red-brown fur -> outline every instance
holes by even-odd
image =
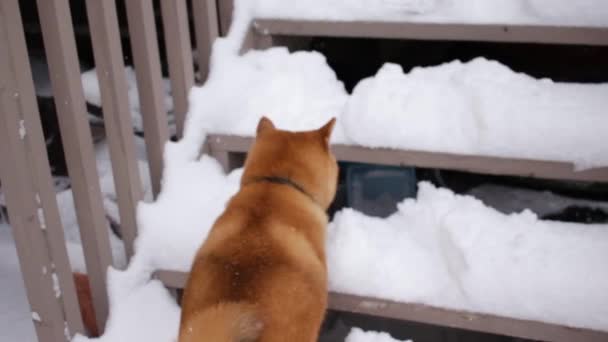
[[[326,210],[335,196],[338,173],[337,163],[329,149],[329,139],[334,123],[334,118],[319,130],[302,132],[289,132],[276,129],[269,119],[264,118],[259,122],[256,140],[247,158],[239,192],[229,202],[225,211],[216,221],[208,237],[196,255],[183,297],[179,341],[240,342],[250,341],[271,342],[316,342],[327,304],[327,275],[324,249],[327,220]],[[259,177],[286,177],[305,190],[312,198],[290,185],[259,181]]]

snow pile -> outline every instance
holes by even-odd
[[[348,137],[358,144],[373,147],[385,147],[468,154],[561,161],[573,161],[579,168],[608,165],[608,149],[604,140],[608,119],[605,110],[608,106],[608,84],[576,84],[556,83],[546,79],[538,80],[524,74],[514,72],[502,64],[482,58],[477,58],[467,63],[456,61],[433,67],[415,68],[406,75],[398,64],[385,64],[375,76],[361,81],[355,88],[341,120]]]
[[[608,2],[601,0],[583,0],[579,1],[559,0],[336,0],[332,1],[322,0],[311,0],[288,2],[281,0],[236,0],[237,6],[245,6],[244,2],[252,2],[254,16],[260,18],[296,19],[305,20],[414,22],[501,24],[557,25],[603,27],[608,26]]]
[[[364,331],[359,328],[352,328],[345,340],[345,342],[412,342],[411,340],[403,341],[399,341],[392,338],[389,334],[384,332]]]
[[[608,273],[605,269],[605,262],[608,258],[608,225],[580,225],[539,220],[533,213],[526,211],[519,214],[505,215],[485,206],[481,201],[468,196],[456,195],[445,189],[438,189],[427,183],[420,183],[417,200],[407,199],[400,204],[398,212],[385,220],[366,216],[349,208],[338,213],[329,228],[327,246],[330,287],[334,291],[485,313],[608,331]]]
[[[206,236],[216,218],[222,213],[229,198],[238,190],[241,170],[225,175],[221,166],[216,160],[205,155],[199,159],[194,155],[190,155],[178,144],[168,143],[166,153],[163,189],[154,203],[142,203],[138,209],[139,234],[136,244],[137,257],[134,263],[143,265],[147,268],[189,271],[194,254]]]
[[[332,117],[339,118],[331,142],[368,146],[466,154],[572,162],[579,169],[608,165],[608,150],[602,139],[608,120],[603,109],[608,107],[608,84],[557,83],[547,79],[538,79],[516,72],[497,62],[479,58],[466,63],[456,61],[433,67],[417,68],[405,74],[399,65],[385,64],[375,76],[361,81],[350,97],[322,55],[316,52],[289,52],[284,48],[274,48],[263,51],[251,51],[240,57],[238,53],[250,20],[267,7],[283,8],[271,0],[252,2],[237,1],[235,18],[228,38],[218,40],[214,46],[209,79],[204,86],[193,88],[190,95],[191,109],[187,117],[186,138],[190,144],[201,146],[205,133],[216,133],[253,136],[256,124],[262,115],[268,115],[281,129],[302,130],[317,127]],[[292,10],[307,2],[298,2],[284,7]],[[328,6],[340,6],[338,2],[328,2]],[[432,3],[422,1],[409,3]]]
[[[240,57],[226,50],[225,46],[218,44],[214,53],[211,74],[204,87],[193,88],[190,94],[191,108],[187,119],[186,140],[191,130],[249,136],[253,136],[258,122],[262,115],[267,115],[277,126],[294,130],[306,130],[320,127],[332,117],[338,117],[343,109],[348,97],[343,84],[338,79],[322,54],[315,52],[299,52],[291,53],[285,48],[275,48],[264,51],[251,51]],[[334,132],[333,141],[344,142],[344,136],[339,128]]]
[[[128,66],[125,69],[125,75],[127,83],[127,95],[129,100],[129,104],[131,112],[131,120],[134,129],[139,132],[143,132],[143,120],[139,100],[139,96],[135,71],[132,67]],[[97,72],[95,68],[81,74],[81,80],[83,87],[85,99],[89,103],[102,108],[102,102]],[[171,87],[169,79],[162,79],[162,88],[164,93],[163,102],[165,111],[169,112],[168,119],[171,127],[174,130],[173,99],[171,96]]]
[[[97,339],[91,339],[78,335],[73,338],[72,342],[96,341],[100,342],[145,341],[172,342],[176,340],[179,323],[180,309],[174,300],[160,281],[154,280],[144,283],[139,283],[127,273],[110,270],[108,274],[108,290],[110,298],[110,314],[103,336]]]

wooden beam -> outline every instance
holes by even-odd
[[[558,44],[591,45],[597,45],[604,46],[608,45],[608,27],[588,27],[528,25],[473,24],[390,22],[356,21],[315,21],[297,20],[259,19],[254,22],[253,26],[259,33],[267,35],[346,37],[428,40],[484,41],[491,42]]]
[[[573,163],[525,159],[453,154],[449,153],[362,147],[363,146],[337,144],[332,146],[333,151],[339,161],[357,162],[385,165],[410,166],[464,171],[484,174],[517,176],[537,178],[587,181],[608,182],[608,167],[595,168],[576,172]],[[234,152],[243,153],[248,151],[254,138],[224,135],[210,135],[207,140],[210,149],[213,153]]]

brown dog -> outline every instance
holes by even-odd
[[[269,119],[263,117],[258,124],[256,140],[247,158],[239,192],[230,200],[224,212],[216,221],[208,237],[196,255],[182,301],[182,311],[179,338],[179,342],[243,342],[247,341],[282,342],[316,341],[327,304],[327,275],[324,250],[327,219],[326,211],[335,196],[339,168],[329,148],[329,138],[335,122],[334,118],[318,130],[302,132],[290,132],[276,129]]]

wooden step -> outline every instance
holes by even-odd
[[[329,308],[338,311],[350,312],[380,317],[475,331],[537,340],[561,342],[603,342],[608,341],[608,332],[569,327],[561,325],[528,320],[517,319],[487,314],[474,313],[458,310],[446,309],[413,303],[404,303],[369,297],[337,293],[330,293],[329,300]],[[162,281],[167,288],[182,289],[185,285],[188,276],[186,272],[166,271],[157,271],[154,277]]]
[[[370,148],[361,146],[336,144],[331,146],[333,151],[339,161],[357,162],[385,165],[413,166],[417,167],[464,171],[484,174],[518,176],[537,178],[586,181],[608,182],[608,167],[597,168],[580,171],[576,171],[572,163],[511,158],[454,154],[448,153],[390,149],[382,148]],[[246,153],[251,145],[253,138],[227,135],[210,135],[207,140],[209,152],[221,162],[227,170],[235,166],[230,164],[230,155],[237,153]]]
[[[313,36],[392,39],[435,40],[475,41],[521,43],[594,45],[601,46],[608,45],[608,27],[588,27],[537,25],[487,24],[441,23],[391,22],[367,21],[321,21],[299,20],[269,19],[259,19],[254,22],[253,26],[257,34],[271,36],[298,36],[315,37]]]

